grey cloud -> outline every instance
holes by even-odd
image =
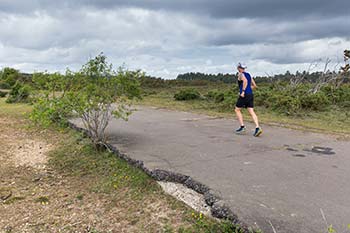
[[[224,0],[179,0],[175,1],[157,0],[68,0],[55,1],[45,0],[30,0],[26,1],[12,0],[3,0],[0,4],[0,8],[4,11],[13,11],[28,12],[40,9],[54,9],[58,10],[62,8],[69,8],[74,9],[84,6],[107,9],[125,7],[136,7],[153,10],[164,10],[186,12],[201,14],[207,14],[216,18],[284,18],[297,19],[301,17],[305,18],[317,16],[318,17],[322,16],[324,17],[340,15],[347,15],[350,7],[350,2],[342,0],[307,0],[290,0],[286,1],[276,0],[251,0],[247,1],[243,0],[232,0],[228,1]]]
[[[219,22],[213,28],[212,33],[208,35],[207,42],[208,44],[212,44],[218,46],[234,44],[266,43],[274,43],[279,44],[309,40],[334,37],[339,37],[350,38],[350,32],[348,29],[347,22],[350,22],[350,15],[348,16],[338,17],[327,19],[312,20],[308,21],[302,20],[272,22],[271,19],[267,20],[253,20],[242,22],[239,20],[232,20],[227,23],[223,23],[220,28],[220,24]]]
[[[154,11],[168,11],[169,16],[164,23],[168,23],[174,30],[180,33],[184,31],[181,24],[171,25],[171,22],[166,22],[174,15],[191,16],[194,23],[192,34],[201,33],[199,40],[205,44],[213,46],[235,44],[260,43],[284,43],[338,36],[339,37],[349,37],[350,16],[347,11],[350,7],[350,1],[338,0],[329,1],[321,0],[290,0],[286,1],[276,0],[252,0],[248,1],[240,0],[219,0],[215,1],[209,0],[179,0],[175,1],[153,0],[136,0],[132,1],[124,0],[77,0],[73,1],[63,0],[59,1],[41,0],[18,1],[5,0],[0,2],[0,8],[3,13],[9,12],[13,14],[20,13],[34,14],[38,11],[63,20],[71,19],[71,27],[78,23],[85,20],[94,28],[100,26],[88,20],[84,12],[98,12],[102,11],[119,12],[123,9],[128,8],[148,9],[156,15]],[[137,22],[132,18],[128,18],[135,27],[149,23],[155,23],[151,28],[156,31],[159,26],[159,20],[147,18],[142,22]],[[70,36],[62,36],[67,42],[72,41],[73,37],[91,37],[92,32],[85,36],[75,32]],[[126,14],[118,18],[125,21]],[[75,14],[80,11],[80,15]],[[97,18],[96,22],[101,22]],[[199,41],[195,38],[194,42]]]
[[[350,1],[340,0],[329,1],[317,0],[285,0],[252,0],[248,1],[238,0],[177,0],[136,0],[132,1],[120,0],[63,0],[59,1],[47,0],[0,0],[0,66],[13,65],[25,69],[55,69],[61,70],[67,67],[78,67],[89,57],[103,51],[117,66],[125,62],[132,68],[141,68],[154,74],[175,77],[178,72],[194,71],[213,72],[229,72],[233,63],[239,60],[250,61],[259,61],[258,64],[269,64],[273,69],[280,70],[284,67],[297,67],[293,64],[307,63],[323,56],[334,56],[350,45],[350,33],[349,29],[350,16],[347,11]]]

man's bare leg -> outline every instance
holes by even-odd
[[[244,126],[243,117],[242,112],[241,114],[241,109],[236,107],[235,110],[237,118],[240,124],[240,126]]]
[[[257,114],[256,116],[255,112],[253,108],[247,108],[248,111],[252,117],[254,122],[256,126],[256,128],[259,128],[259,124]]]

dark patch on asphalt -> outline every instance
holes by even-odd
[[[183,118],[185,119],[181,119],[181,121],[190,122],[198,121],[202,119],[200,118]]]
[[[207,120],[211,120],[224,119],[224,117],[211,117],[207,118]]]
[[[333,150],[333,148],[327,147],[315,146],[310,149],[306,148],[307,149],[303,149],[303,151],[308,152],[313,154],[322,155],[332,155],[336,154]],[[288,151],[294,152],[298,152],[300,150],[290,147],[289,145],[285,145],[286,147],[285,149]],[[294,154],[291,156],[298,157],[306,157],[306,155],[297,153],[299,154]]]
[[[325,147],[316,146],[314,147],[310,150],[311,149],[304,149],[304,151],[309,152],[310,152],[320,155],[332,155],[336,154],[333,150],[333,148]]]
[[[294,157],[306,157],[306,155],[302,154],[293,154]]]

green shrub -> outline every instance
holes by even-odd
[[[208,92],[205,96],[206,98],[210,100],[214,100],[215,99],[215,95],[217,91],[215,90],[212,90],[208,91]]]
[[[341,105],[338,106],[345,108],[349,108],[350,110],[350,101],[345,101],[339,104]]]
[[[66,125],[68,121],[68,117],[72,116],[72,108],[69,102],[69,98],[63,97],[65,98],[55,98],[49,99],[45,97],[37,97],[35,100],[34,107],[30,116],[30,119],[34,122],[40,124],[46,128],[52,124],[56,124],[62,126]]]
[[[234,108],[237,101],[238,95],[236,94],[232,91],[228,91],[224,93],[224,99],[221,104],[220,107],[225,110],[232,110]]]
[[[217,103],[223,102],[224,101],[225,93],[217,90],[212,90],[208,92],[205,96],[208,100],[213,101],[215,101]]]
[[[350,102],[350,85],[344,85],[336,89],[333,94],[334,94],[334,97],[330,100],[334,103],[340,106],[344,106],[345,102]]]
[[[24,85],[19,82],[16,82],[9,93],[8,97],[6,101],[8,103],[16,103],[23,102],[21,103],[29,102],[29,98],[31,90],[29,86],[24,84]]]
[[[315,93],[317,94],[309,94],[301,96],[300,99],[301,107],[306,110],[310,110],[317,111],[325,110],[331,103],[330,101],[325,94],[326,93],[320,92]]]
[[[11,85],[3,81],[0,81],[0,89],[11,89]]]
[[[201,97],[200,93],[196,89],[190,88],[186,89],[185,89],[178,92],[174,95],[174,98],[179,101],[183,101],[190,100],[199,99]]]
[[[215,97],[215,102],[218,103],[223,102],[225,98],[225,94],[222,92],[218,93],[217,94]]]
[[[271,107],[271,102],[269,100],[270,96],[275,92],[266,88],[260,89],[259,87],[254,93],[254,104],[257,106],[262,106],[267,108]]]
[[[6,67],[0,73],[0,81],[4,84],[1,84],[6,86],[0,88],[8,89],[15,84],[18,79],[20,75],[18,70],[12,68]]]
[[[0,90],[0,98],[2,98],[6,96],[7,94],[7,93]]]
[[[297,114],[301,107],[299,98],[294,97],[287,95],[275,94],[268,98],[268,102],[269,102],[273,110],[289,115],[293,115]]]

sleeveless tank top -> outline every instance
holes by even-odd
[[[253,92],[251,86],[252,79],[249,73],[245,72],[243,72],[243,73],[247,80],[247,88],[246,86],[245,94],[253,94]],[[238,84],[240,93],[241,95],[243,87],[243,82],[242,80],[238,80]]]

